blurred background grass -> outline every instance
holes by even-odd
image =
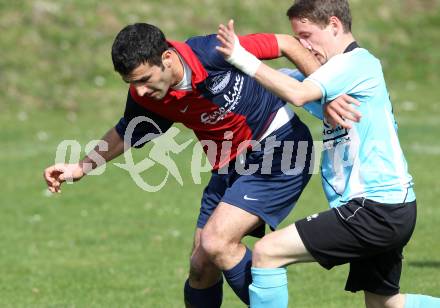
[[[182,307],[182,286],[187,274],[188,258],[202,190],[209,174],[204,175],[202,185],[194,185],[189,171],[190,149],[174,157],[184,178],[183,188],[172,178],[159,193],[145,193],[137,187],[126,172],[110,164],[103,176],[89,177],[73,186],[65,186],[61,196],[48,196],[41,176],[43,169],[54,161],[56,147],[63,139],[77,139],[83,147],[88,141],[98,138],[119,119],[124,109],[126,86],[112,68],[110,50],[114,36],[126,24],[143,20],[161,27],[170,39],[183,40],[190,36],[215,32],[219,23],[234,17],[238,33],[263,32],[291,33],[285,13],[292,1],[210,0],[113,1],[79,0],[39,1],[22,0],[10,1],[0,0],[0,131],[1,196],[0,303],[1,307]],[[428,293],[440,296],[440,244],[439,173],[440,143],[439,139],[440,93],[439,84],[440,52],[440,0],[368,0],[351,2],[354,21],[353,31],[360,44],[369,49],[382,60],[397,119],[400,125],[399,135],[415,181],[419,207],[418,225],[406,252],[401,291]],[[362,307],[362,296],[343,292],[347,266],[327,272],[311,263],[288,268],[291,297],[298,307]],[[295,209],[285,223],[326,208],[319,177],[315,176]],[[300,111],[302,117],[312,129],[316,140],[320,140],[320,123]],[[224,307],[241,307],[240,303],[226,286]],[[158,168],[143,175],[146,180],[159,183],[165,171]],[[178,137],[182,142],[195,136],[184,129]],[[149,147],[135,152],[138,159],[145,157]],[[279,67],[292,65],[278,59],[272,64]]]

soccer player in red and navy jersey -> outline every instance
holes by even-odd
[[[211,178],[203,193],[191,257],[189,278],[185,284],[184,292],[186,307],[221,307],[223,275],[234,291],[244,303],[249,304],[248,287],[250,283],[251,252],[241,241],[243,237],[249,234],[262,237],[266,223],[273,229],[289,214],[310,178],[312,139],[307,128],[285,102],[265,89],[252,78],[231,66],[215,48],[220,44],[215,35],[193,37],[184,42],[167,41],[160,28],[144,23],[137,23],[126,27],[119,32],[112,46],[112,58],[115,69],[129,85],[128,93],[124,115],[115,126],[108,131],[102,139],[108,145],[107,152],[98,146],[78,164],[59,164],[46,168],[44,176],[51,192],[58,192],[65,179],[78,180],[103,162],[107,162],[122,154],[130,146],[140,147],[146,142],[144,137],[149,134],[157,136],[164,132],[174,123],[181,123],[194,131],[200,141],[209,140],[216,150],[210,151],[204,148],[213,167]],[[315,58],[294,38],[288,35],[254,34],[239,37],[241,45],[259,59],[271,59],[284,56],[295,62],[303,73],[308,75],[319,67]],[[156,123],[143,122],[137,125],[129,139],[124,139],[129,122],[139,116],[147,117]],[[290,173],[283,169],[283,148],[290,144],[291,157],[288,162]],[[249,170],[251,165],[257,167],[252,173],[244,174],[237,171],[237,165],[243,170]],[[262,163],[269,155],[271,163],[270,168]],[[253,148],[251,140],[256,141],[261,145],[258,149]],[[225,140],[231,144],[226,148],[222,146]],[[96,159],[97,154],[103,159]]]

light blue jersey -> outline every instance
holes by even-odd
[[[331,101],[345,93],[357,99],[362,105],[356,108],[363,114],[360,123],[352,123],[353,128],[349,130],[338,127],[334,129],[323,119],[323,152],[321,170],[323,187],[332,208],[343,204],[354,198],[363,197],[382,203],[395,203],[410,202],[415,200],[412,178],[408,172],[407,164],[400,146],[397,134],[397,127],[385,82],[380,61],[363,48],[357,48],[349,52],[335,56],[318,70],[306,79],[313,82],[319,86],[323,95],[322,104]]]
[[[382,203],[395,203],[410,202],[415,200],[412,178],[408,171],[407,164],[400,145],[397,134],[397,124],[394,118],[391,104],[384,79],[380,61],[363,48],[357,48],[349,52],[335,56],[318,70],[306,79],[313,82],[320,87],[323,95],[322,104],[333,100],[343,94],[348,94],[361,102],[361,106],[355,107],[363,114],[359,123],[351,123],[353,128],[349,130],[338,127],[334,129],[322,117],[322,107],[315,102],[305,105],[306,109],[317,117],[323,119],[323,151],[321,166],[322,181],[324,190],[331,207],[337,207],[354,198],[363,197]],[[289,72],[291,76],[301,80],[297,73]]]

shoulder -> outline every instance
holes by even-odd
[[[220,44],[219,43],[217,39],[215,34],[209,34],[211,35],[199,36],[195,36],[188,39],[185,43],[188,44],[195,53],[203,53],[201,54],[211,53],[216,50],[215,47]]]
[[[382,73],[382,68],[379,60],[371,54],[368,50],[361,48],[356,48],[355,50],[345,53],[337,55],[331,58],[309,77],[321,77],[326,76],[330,79],[337,79],[337,76],[350,76],[353,78],[363,76],[363,78],[368,78],[368,76],[376,76]]]
[[[230,69],[231,65],[225,61],[224,57],[220,54],[216,48],[220,44],[215,34],[209,34],[211,35],[199,36],[191,37],[185,42],[192,50],[204,67],[209,70],[219,70]]]
[[[326,101],[334,99],[342,93],[366,96],[372,96],[381,84],[384,84],[384,80],[381,66],[379,60],[365,49],[361,48],[357,48],[352,51],[334,56],[326,63],[306,79],[318,85],[321,89]]]
[[[352,69],[355,67],[367,67],[372,65],[375,67],[380,66],[380,61],[366,49],[362,48],[357,48],[352,51],[334,56],[328,62],[323,65],[324,68],[329,66],[334,67],[339,67],[341,70],[346,69]]]

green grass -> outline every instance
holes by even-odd
[[[233,16],[239,32],[291,32],[284,14],[291,1],[192,1],[188,0],[136,1],[8,1],[0,0],[0,122],[2,126],[0,137],[1,192],[0,307],[182,307],[182,286],[187,275],[188,261],[201,193],[210,174],[204,174],[201,186],[192,182],[189,167],[191,148],[174,157],[184,178],[183,188],[172,178],[159,193],[146,193],[137,187],[126,172],[110,164],[102,176],[91,176],[73,185],[64,185],[62,195],[46,196],[42,170],[54,161],[56,147],[63,139],[77,139],[83,147],[88,141],[98,138],[117,121],[123,110],[127,87],[113,71],[109,51],[114,36],[124,24],[141,20],[151,22],[163,28],[169,38],[181,40],[191,35],[214,32],[218,24]],[[362,44],[382,59],[400,129],[399,133],[411,172],[415,179],[419,208],[417,229],[405,252],[404,269],[401,283],[402,291],[426,293],[440,296],[440,243],[437,236],[440,232],[439,183],[438,179],[440,151],[439,131],[440,127],[439,53],[440,39],[438,31],[440,25],[439,0],[372,1],[353,1],[354,32]],[[327,272],[314,263],[289,267],[289,289],[292,301],[299,307],[362,307],[362,295],[343,292],[347,267],[341,267]],[[315,176],[295,209],[283,225],[309,214],[326,209],[326,203],[320,187],[319,177]],[[224,307],[242,307],[229,288],[225,287]],[[316,139],[320,139],[320,123],[301,112],[302,117],[310,126]],[[143,175],[151,184],[160,181],[164,170],[157,168]],[[182,142],[195,135],[184,129],[178,137]],[[149,148],[136,151],[136,161],[144,158]],[[287,66],[286,61],[274,61],[274,65]]]

